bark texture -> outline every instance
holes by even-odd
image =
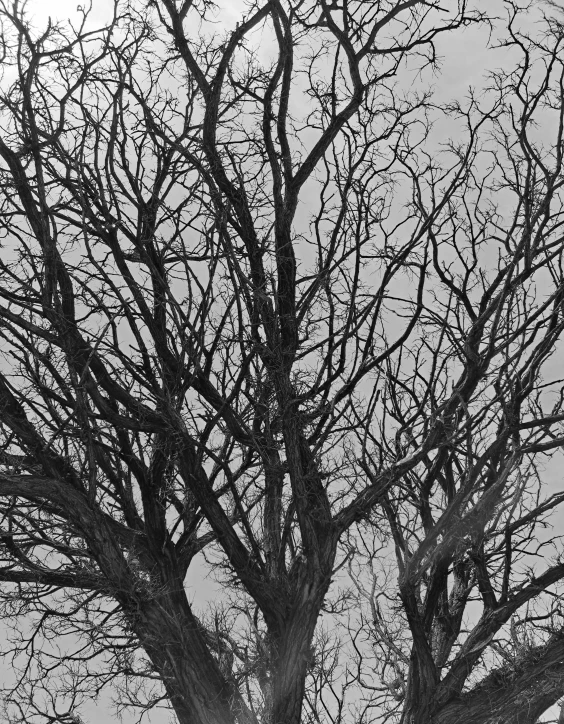
[[[545,711],[559,700],[564,695],[564,641],[560,637],[545,646],[527,650],[511,669],[503,668],[490,673],[479,686],[465,693],[442,708],[431,718],[432,724],[453,724],[464,721],[470,724],[534,724]]]

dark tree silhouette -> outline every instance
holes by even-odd
[[[96,30],[80,6],[81,21],[34,29],[19,2],[0,2],[4,77],[1,104],[0,420],[1,604],[18,681],[6,695],[6,719],[16,722],[77,722],[82,700],[113,684],[123,708],[169,707],[180,724],[421,723],[532,724],[564,694],[564,625],[559,584],[564,578],[560,541],[548,524],[564,499],[547,479],[564,441],[564,389],[559,362],[564,321],[564,119],[563,28],[553,16],[535,24],[527,8],[505,2],[505,20],[490,19],[469,2],[263,0],[219,9],[209,0],[117,1],[110,25]],[[500,42],[504,70],[491,73],[481,93],[437,104],[427,86],[444,36],[456,53],[469,25]],[[202,614],[183,586],[190,566],[211,566],[225,595]]]

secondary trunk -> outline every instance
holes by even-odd
[[[178,720],[179,724],[234,724],[237,699],[230,685],[222,674],[216,661],[209,651],[198,623],[191,611],[182,586],[173,587],[169,585],[164,589],[157,590],[154,595],[141,601],[137,611],[129,613],[132,628],[152,663],[160,675]]]

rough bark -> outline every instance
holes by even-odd
[[[491,673],[476,687],[456,698],[438,711],[431,719],[432,724],[456,724],[461,721],[470,724],[535,724],[540,716],[564,695],[564,639],[557,638],[545,646],[531,649],[523,653],[521,660],[517,660],[512,668],[501,668]]]
[[[239,706],[239,697],[232,684],[226,680],[211,654],[202,634],[202,629],[193,615],[187,602],[181,580],[176,581],[178,585],[174,587],[169,577],[167,590],[160,592],[158,583],[153,596],[149,595],[140,600],[138,611],[128,611],[132,628],[162,679],[179,724],[230,724],[236,721],[247,722],[246,712]]]

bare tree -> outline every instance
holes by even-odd
[[[267,0],[247,3],[233,28],[211,0],[117,1],[108,27],[95,30],[79,5],[80,21],[34,30],[20,3],[0,0],[4,78],[1,123],[0,408],[3,617],[15,627],[9,650],[21,667],[16,687],[7,694],[6,717],[18,722],[77,722],[82,700],[113,684],[123,708],[169,707],[181,724],[356,722],[531,724],[564,695],[564,623],[559,584],[564,578],[559,537],[546,527],[564,499],[544,478],[564,442],[564,388],[558,363],[564,326],[563,213],[564,94],[563,27],[551,17],[523,32],[528,9],[508,1],[501,47],[514,66],[491,74],[483,92],[438,108],[428,87],[440,39],[474,25],[500,38],[500,24],[467,3]],[[204,556],[227,595],[205,614],[196,612],[183,586],[189,567]],[[438,137],[436,129],[446,123],[454,141]]]

